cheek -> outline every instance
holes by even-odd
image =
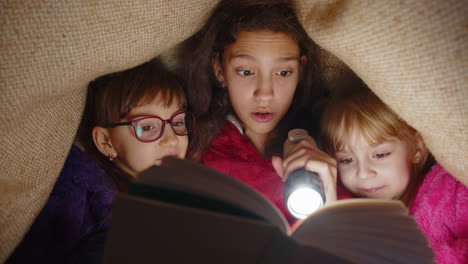
[[[350,188],[355,185],[354,184],[353,177],[351,177],[351,175],[348,168],[348,170],[347,170],[338,165],[338,175],[341,181],[347,188]]]
[[[390,170],[391,169],[394,168],[394,170],[399,170],[394,172],[397,175],[401,175],[402,180],[407,181],[411,178],[412,171],[413,165],[409,156],[408,155],[406,159],[397,159],[399,160],[393,163],[395,165],[391,166],[388,166]]]
[[[131,149],[127,152],[127,160],[129,167],[132,167],[135,171],[139,172],[145,169],[154,164],[155,160],[154,153],[154,147],[152,148],[145,143],[145,145],[142,145],[138,147],[135,147]]]
[[[284,90],[287,90],[288,92],[289,93],[294,93],[295,90],[298,84],[299,80],[299,76],[297,74],[288,78],[280,79],[281,81],[281,85],[286,88],[288,88]]]
[[[413,169],[413,164],[409,160],[406,164],[406,166],[404,174],[402,172],[402,174],[406,176],[401,180],[404,182],[405,189],[409,182],[411,181]]]
[[[246,98],[246,97],[243,92],[235,89],[236,88],[230,87],[228,91],[228,93],[229,101],[230,101],[232,105],[241,105],[245,104]]]
[[[290,107],[291,106],[294,95],[294,90],[293,92],[284,94],[279,94],[274,96],[278,98],[277,103],[280,109],[283,109],[283,111],[285,114]]]
[[[285,105],[286,104],[290,104],[293,98],[296,91],[298,80],[297,78],[291,78],[289,79],[279,80],[275,86],[276,87],[275,94],[276,97],[283,100]]]
[[[179,150],[180,156],[181,158],[185,158],[189,142],[188,137],[180,137],[179,142]]]
[[[228,99],[234,111],[237,115],[242,120],[244,115],[248,115],[249,111],[253,105],[251,100],[249,100],[249,95],[248,91],[235,90],[233,91],[229,88]]]
[[[393,185],[394,191],[396,196],[399,196],[407,187],[410,181],[412,172],[412,165],[410,161],[401,157],[405,155],[403,154],[399,155],[393,155],[394,159],[388,162],[385,166],[380,169],[379,174],[387,178],[388,183]]]
[[[244,89],[244,90],[247,89],[248,85],[251,80],[252,79],[242,77],[236,73],[232,72],[229,73],[225,75],[225,85],[229,88],[227,88],[229,93],[233,93],[238,92]]]
[[[227,92],[230,97],[237,96],[240,94],[241,94],[244,92],[242,91],[244,88],[245,90],[247,85],[243,84],[246,83],[241,81],[243,80],[238,80],[235,78],[226,78],[226,80]]]

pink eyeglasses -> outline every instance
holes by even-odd
[[[165,126],[168,123],[176,135],[180,136],[184,136],[189,134],[193,128],[195,120],[193,113],[182,111],[173,114],[171,118],[166,120],[158,116],[147,116],[133,120],[128,122],[114,123],[108,124],[102,127],[113,128],[119,126],[124,126],[129,125],[133,126],[136,138],[142,142],[153,142],[159,139],[163,135]]]

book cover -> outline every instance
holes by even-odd
[[[291,228],[274,204],[258,192],[234,178],[216,171],[194,162],[169,157],[165,158],[161,166],[151,168],[141,173],[138,180],[131,186],[128,194],[119,194],[114,203],[112,223],[109,232],[104,257],[104,263],[152,263],[160,261],[171,263],[307,263],[313,261],[317,263],[432,263],[433,254],[424,236],[402,203],[398,201],[367,199],[352,199],[340,201],[327,205],[305,219],[298,221]]]

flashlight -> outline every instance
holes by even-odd
[[[294,171],[289,175],[285,183],[284,196],[286,208],[295,218],[303,219],[315,211],[323,206],[326,200],[322,180],[318,174],[301,168]],[[316,146],[315,142],[312,137],[310,137],[306,131],[302,129],[294,129],[288,132],[288,138],[284,144],[284,152],[285,154],[296,144],[302,140],[306,140],[313,145]]]

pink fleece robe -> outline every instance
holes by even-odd
[[[422,231],[426,236],[435,254],[435,260],[437,263],[464,264],[468,263],[468,188],[452,176],[438,164],[431,168],[430,172],[426,176],[418,190],[416,197],[410,209],[410,214],[413,215]]]

